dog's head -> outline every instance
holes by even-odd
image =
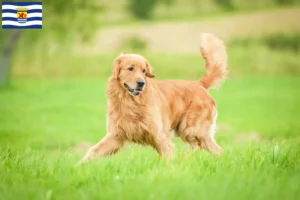
[[[136,54],[122,54],[114,61],[113,66],[113,68],[112,77],[117,80],[118,80],[122,87],[126,90],[133,96],[137,96],[141,94],[144,90],[146,86],[147,80],[147,78],[153,78],[156,76],[151,73],[151,67],[148,62],[143,56]]]

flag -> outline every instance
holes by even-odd
[[[24,29],[41,29],[42,27],[42,2],[2,2],[2,28],[5,29],[17,29],[15,28]]]

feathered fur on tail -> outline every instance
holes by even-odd
[[[201,36],[201,47],[200,45],[201,54],[205,62],[206,73],[205,74],[200,80],[201,84],[207,89],[212,88],[216,88],[220,87],[221,83],[226,79],[228,72],[226,68],[227,68],[227,55],[225,46],[222,40],[211,34],[207,33],[203,33]]]

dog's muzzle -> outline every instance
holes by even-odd
[[[138,82],[137,80],[137,85],[136,89],[129,88],[131,87],[125,83],[124,82],[124,86],[130,93],[131,94],[134,96],[136,96],[140,95],[143,91],[144,85],[145,84],[144,81],[142,85],[141,83],[139,84]]]

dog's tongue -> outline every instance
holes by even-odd
[[[134,92],[138,93],[142,93],[142,90],[134,89]]]

